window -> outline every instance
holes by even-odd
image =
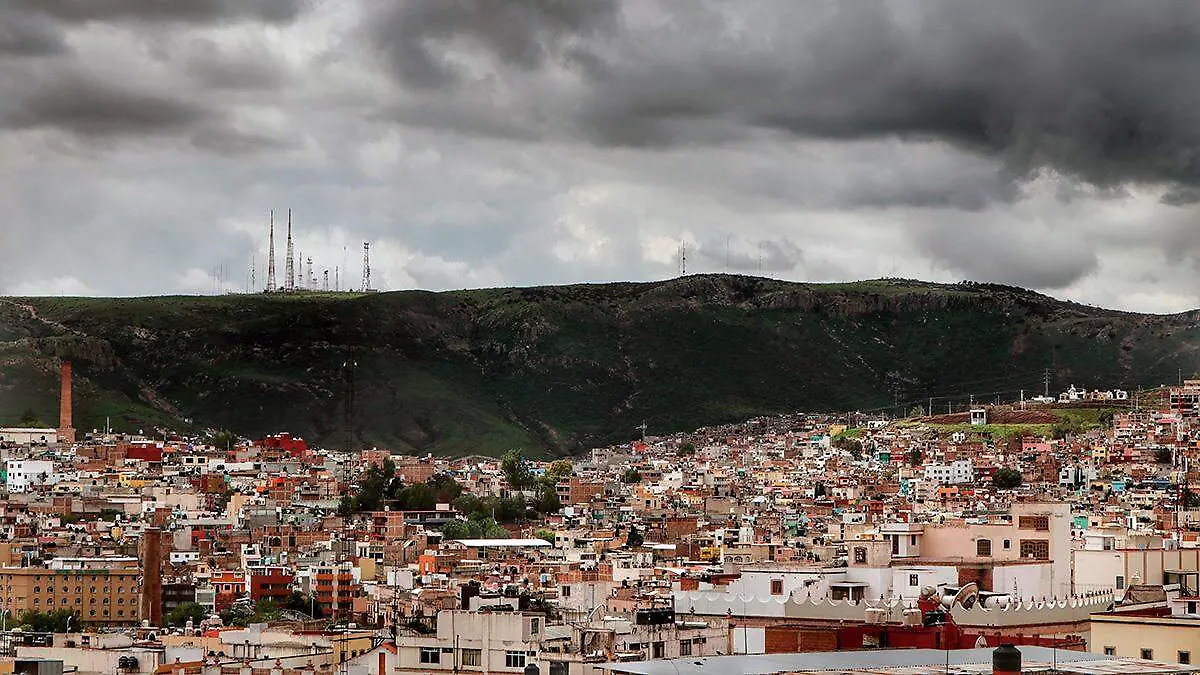
[[[462,649],[461,654],[462,666],[481,666],[481,649]]]
[[[681,656],[690,656],[692,653],[692,643],[688,640],[684,640],[680,642],[680,648],[679,652]]]
[[[548,675],[568,675],[569,671],[569,662],[563,661],[551,661],[549,665],[549,671]]]
[[[439,648],[422,647],[420,650],[419,662],[423,664],[436,664],[440,663],[440,656],[441,652]]]
[[[1142,648],[1140,651],[1140,658],[1144,660],[1153,660],[1153,649]]]
[[[977,556],[982,557],[990,557],[992,554],[992,550],[991,541],[988,539],[981,539],[977,541]]]
[[[562,586],[560,590],[560,596],[566,598],[571,597],[571,586]]]
[[[1115,579],[1116,587],[1117,590],[1123,590],[1125,587],[1125,577],[1121,575],[1117,575]]]
[[[783,595],[783,580],[779,579],[774,579],[776,580],[771,580],[770,591],[771,595]]]
[[[899,555],[899,535],[890,537],[892,545],[892,555]]]
[[[1190,651],[1178,651],[1177,656],[1177,662],[1180,664],[1190,664]]]
[[[658,659],[664,658],[665,654],[665,643],[660,641],[661,642],[654,642],[652,646],[652,650],[653,658]]]
[[[537,635],[540,630],[540,618],[532,618],[530,621],[530,633],[533,635]]]
[[[1011,549],[1011,540],[1007,539],[1003,539],[1003,545],[1002,543],[1003,549],[1007,550]]]
[[[910,535],[910,545],[915,546],[916,546],[917,542],[917,535]]]
[[[1116,656],[1116,648],[1112,646],[1104,646],[1103,651],[1104,655],[1109,656]]]
[[[1045,560],[1049,559],[1049,542],[1046,540],[1021,540],[1020,545],[1020,557],[1026,559],[1032,559]]]
[[[1187,604],[1187,614],[1197,614],[1197,602],[1193,601],[1189,601]]]
[[[505,668],[512,668],[523,669],[526,664],[526,655],[524,651],[505,651]]]
[[[854,562],[857,564],[867,564],[867,547],[854,547]]]
[[[919,584],[919,574],[909,574],[909,587],[917,587]]]
[[[1025,530],[1038,530],[1045,531],[1049,530],[1049,520],[1048,516],[1018,516],[1018,528]]]

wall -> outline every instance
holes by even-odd
[[[1121,617],[1117,615],[1094,616],[1091,625],[1090,651],[1103,654],[1105,647],[1115,647],[1117,656],[1140,658],[1142,649],[1152,649],[1154,660],[1170,663],[1177,662],[1178,651],[1189,651],[1194,664],[1200,657],[1200,633],[1194,620],[1157,619],[1155,624],[1139,622],[1136,617]]]

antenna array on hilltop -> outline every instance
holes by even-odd
[[[286,254],[283,284],[277,282],[275,248],[274,209],[269,209],[267,267],[265,289],[260,289],[257,285],[258,281],[256,261],[257,253],[252,251],[249,266],[249,281],[248,292],[300,292],[343,292],[342,279],[346,264],[333,267],[332,282],[330,268],[317,269],[313,255],[305,256],[298,251],[292,229],[292,209],[288,210],[286,241]],[[364,242],[361,292],[374,292],[372,286],[369,251],[370,242]],[[225,279],[225,271],[224,264],[219,268],[214,268],[214,282],[219,291]],[[346,290],[355,290],[348,282]],[[343,259],[346,250],[343,246]]]

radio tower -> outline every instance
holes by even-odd
[[[307,265],[306,287],[310,290],[316,290],[316,280],[313,271],[313,260],[311,256],[306,259]]]
[[[284,290],[290,292],[295,291],[294,244],[292,234],[291,211],[289,207],[288,214],[287,237],[287,246],[285,268],[285,285]]]
[[[679,272],[680,276],[686,276],[686,264],[687,260],[686,253],[686,241],[682,241],[679,250]]]
[[[370,250],[370,242],[363,242],[362,282],[361,289],[362,292],[367,292],[371,289]]]
[[[274,292],[276,288],[275,259],[273,219],[273,209],[270,209],[270,216],[269,243],[268,274],[266,290],[269,293]]]

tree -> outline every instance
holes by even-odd
[[[546,529],[539,529],[534,532],[534,538],[541,539],[553,545],[555,542],[555,533]]]
[[[166,615],[163,620],[165,625],[170,626],[181,627],[185,626],[188,621],[192,621],[194,626],[197,626],[208,617],[204,607],[195,602],[183,602]]]
[[[316,604],[311,596],[304,594],[297,590],[294,590],[289,597],[284,606],[285,609],[305,614],[310,616],[315,619],[323,618],[320,606]]]
[[[909,451],[908,456],[909,465],[912,467],[920,466],[923,460],[923,452],[918,448],[914,448]]]
[[[550,514],[557,513],[562,507],[561,501],[554,486],[550,484],[543,484],[538,489],[535,499],[531,505],[536,512],[542,514]]]
[[[18,615],[17,625],[30,632],[55,633],[80,632],[80,624],[77,613],[69,609],[55,609],[48,612],[43,612],[35,610],[25,610]]]
[[[1173,461],[1173,451],[1168,447],[1161,447],[1156,449],[1155,454],[1156,462],[1160,464],[1171,464]]]
[[[501,468],[504,473],[509,484],[514,490],[523,490],[534,482],[533,478],[523,457],[519,450],[511,450],[503,455],[501,461]]]
[[[1020,472],[1011,468],[1005,467],[997,470],[993,477],[993,485],[1000,489],[1012,489],[1018,487],[1024,482]]]
[[[569,477],[573,474],[573,465],[569,460],[563,459],[552,462],[545,472],[544,482],[548,484],[553,485]]]
[[[637,526],[631,524],[627,535],[626,546],[630,548],[634,548],[642,546],[644,542],[644,538]]]
[[[910,409],[907,416],[910,418],[916,418],[925,416],[925,412],[923,407],[918,405]]]
[[[453,540],[473,538],[469,522],[455,519],[448,522],[442,528],[443,540]]]
[[[631,484],[640,483],[642,477],[640,473],[636,468],[630,467],[622,474],[621,479],[622,483]]]
[[[690,456],[695,454],[696,450],[695,445],[690,441],[685,441],[678,447],[677,455],[682,456]]]

